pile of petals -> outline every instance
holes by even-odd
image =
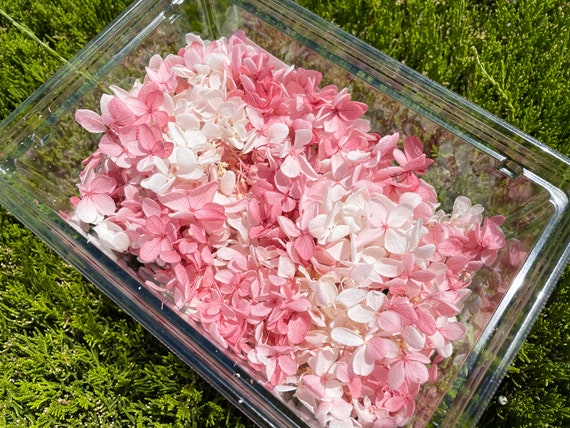
[[[152,57],[143,78],[129,90],[111,87],[113,94],[101,96],[100,113],[78,109],[75,119],[89,132],[102,134],[96,151],[84,163],[78,196],[71,197],[74,209],[68,218],[85,230],[104,248],[133,257],[138,264],[138,273],[149,286],[202,326],[219,345],[231,351],[259,374],[270,389],[293,401],[322,426],[392,427],[404,425],[412,419],[420,385],[438,380],[437,364],[452,354],[454,341],[464,336],[466,328],[457,320],[473,274],[484,265],[491,265],[506,242],[500,228],[503,217],[482,217],[483,208],[464,197],[457,198],[451,214],[438,210],[436,190],[421,178],[431,163],[417,137],[381,136],[371,132],[365,104],[351,100],[350,93],[333,85],[320,87],[321,73],[285,65],[239,33],[209,42],[187,34],[186,45],[175,55]]]

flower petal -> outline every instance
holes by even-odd
[[[75,119],[83,128],[92,133],[101,133],[107,131],[107,127],[103,122],[101,116],[94,112],[90,110],[84,109],[78,109],[75,114]]]
[[[419,384],[422,384],[428,381],[429,377],[429,373],[427,367],[423,363],[416,361],[407,361],[405,365],[405,377],[411,382]]]
[[[362,305],[357,305],[352,307],[347,311],[347,315],[352,321],[363,324],[366,324],[373,320],[376,312]]]
[[[403,327],[403,324],[400,315],[394,311],[390,310],[386,310],[378,314],[377,321],[379,327],[387,332],[392,333],[397,333],[401,331]]]
[[[390,278],[394,278],[401,274],[403,270],[402,262],[394,259],[383,258],[378,260],[374,264],[374,271],[379,274],[386,277]]]
[[[344,327],[334,327],[331,332],[331,338],[338,343],[347,346],[358,346],[363,345],[364,341],[361,336],[357,333]]]
[[[403,383],[405,378],[406,368],[402,360],[399,360],[393,364],[390,368],[388,372],[387,382],[390,387],[395,390],[399,388]]]
[[[352,367],[355,374],[359,376],[366,376],[370,375],[373,371],[375,366],[375,360],[369,357],[368,353],[366,351],[367,348],[364,346],[359,346],[353,354],[352,361]]]
[[[365,299],[367,295],[367,291],[365,289],[355,288],[347,288],[340,293],[336,299],[336,302],[340,303],[344,305],[348,308],[350,308],[356,305]]]

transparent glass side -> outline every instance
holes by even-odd
[[[416,135],[423,141],[426,151],[436,161],[425,178],[437,189],[443,209],[450,210],[457,195],[465,195],[484,206],[488,215],[502,214],[507,218],[504,228],[509,242],[496,269],[482,270],[472,282],[472,295],[461,317],[468,327],[468,336],[455,346],[455,356],[443,367],[441,380],[435,385],[425,387],[417,404],[416,425],[446,423],[454,412],[478,412],[474,397],[481,403],[493,388],[479,389],[489,372],[505,368],[503,345],[512,336],[520,346],[521,337],[510,333],[528,320],[525,313],[542,283],[527,284],[528,278],[542,278],[535,271],[549,271],[548,256],[541,253],[554,228],[562,224],[560,218],[566,209],[565,194],[556,188],[568,188],[568,161],[505,126],[477,109],[468,110],[459,99],[316,18],[291,3],[270,1],[232,2],[141,2],[136,4],[40,91],[33,101],[11,116],[1,128],[2,179],[8,186],[0,192],[1,202],[115,300],[248,414],[258,424],[270,426],[293,426],[303,424],[295,412],[264,391],[262,378],[245,367],[237,358],[213,345],[206,332],[169,304],[168,297],[144,288],[134,269],[117,255],[103,251],[63,221],[60,214],[71,210],[69,199],[75,193],[82,161],[97,148],[98,140],[75,124],[74,113],[79,108],[98,109],[100,96],[113,84],[128,89],[134,80],[143,76],[145,65],[153,54],[175,53],[184,42],[184,33],[191,31],[210,39],[226,36],[239,29],[260,46],[288,64],[322,71],[323,83],[349,88],[353,99],[366,103],[373,131],[383,135],[397,131],[404,135]],[[567,220],[561,232],[562,243],[568,240]],[[552,247],[549,254],[561,258],[562,250]]]

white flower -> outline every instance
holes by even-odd
[[[114,223],[109,221],[102,221],[92,228],[97,235],[98,239],[103,245],[105,247],[118,252],[124,252],[130,247],[130,240],[127,234],[121,228],[121,227]]]
[[[342,206],[341,204],[336,204],[328,214],[319,214],[310,221],[308,225],[309,232],[313,237],[317,239],[318,243],[322,245],[329,243],[333,243],[338,241],[350,234],[350,227],[340,222],[340,213]]]

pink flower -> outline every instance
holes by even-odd
[[[258,366],[265,372],[265,376],[273,386],[281,384],[286,377],[297,373],[298,368],[298,364],[295,360],[295,355],[291,347],[283,346],[272,346],[260,344],[248,352],[248,358],[252,365]]]
[[[135,121],[135,116],[124,101],[117,97],[113,97],[107,105],[107,112],[103,112],[102,119],[108,126],[111,130],[117,130],[123,127],[133,125]]]
[[[300,295],[291,295],[287,288],[283,288],[286,294],[285,299],[277,299],[278,304],[274,308],[267,319],[266,326],[269,331],[279,335],[285,335],[291,344],[298,344],[303,342],[312,324],[312,320],[309,311],[312,306],[309,300],[301,297]]]
[[[377,330],[363,337],[355,331],[344,327],[335,327],[331,332],[331,338],[336,342],[342,345],[356,348],[352,357],[352,369],[355,374],[359,376],[368,376],[373,372],[376,366],[376,362],[388,358],[394,358],[398,353],[398,346],[396,342],[379,336]]]
[[[160,109],[164,100],[164,94],[155,83],[147,83],[141,87],[137,96],[133,96],[125,98],[125,102],[131,112],[135,114],[138,118],[134,124],[136,125],[143,124],[154,124],[159,127],[164,127],[169,120],[169,116],[167,112]]]
[[[178,226],[169,218],[165,216],[152,216],[147,219],[142,231],[139,256],[143,262],[148,263],[160,260],[166,263],[177,263],[180,259],[180,255],[174,249],[174,243],[178,237]]]
[[[504,221],[504,217],[500,216],[486,217],[481,226],[477,225],[475,229],[471,235],[473,239],[469,241],[471,243],[465,247],[473,250],[473,244],[477,245],[477,251],[481,251],[481,258],[484,264],[488,266],[492,265],[496,259],[499,250],[504,247],[506,243],[503,232],[501,231],[500,226]]]
[[[209,230],[215,230],[221,228],[226,219],[224,207],[213,202],[217,187],[217,183],[208,183],[187,192],[182,190],[175,190],[158,197],[160,202],[172,210],[171,218],[178,218],[184,220],[195,220],[203,227],[205,227]]]
[[[409,423],[414,414],[415,408],[415,399],[419,391],[419,383],[414,383],[404,382],[398,390],[393,391],[392,396],[384,402],[384,407],[393,415],[393,420],[397,422],[397,426],[403,426]]]
[[[390,368],[388,374],[388,384],[393,390],[397,390],[401,387],[405,380],[412,383],[418,384],[422,384],[428,381],[429,375],[426,365],[431,363],[430,358],[419,352],[411,351],[403,354],[390,363]]]
[[[280,151],[280,156],[283,160],[280,167],[281,172],[286,176],[290,178],[295,178],[302,174],[306,178],[310,180],[315,180],[319,177],[306,158],[305,153],[305,146],[311,143],[313,137],[312,126],[308,121],[296,120],[292,126],[294,134],[293,142],[285,140]]]
[[[427,169],[434,161],[428,158],[424,152],[422,143],[417,137],[414,136],[404,139],[404,151],[397,149],[394,150],[394,158],[398,163],[401,168],[405,171],[412,171],[417,174],[425,174]]]
[[[324,122],[324,129],[328,132],[334,133],[345,130],[346,123],[354,121],[362,116],[366,111],[368,107],[366,104],[350,100],[350,94],[348,94],[346,90],[341,90],[334,98],[330,104],[326,104],[319,110],[319,116]]]
[[[178,85],[178,82],[172,68],[176,64],[180,64],[181,60],[173,56],[169,56],[165,61],[159,55],[155,55],[150,59],[149,65],[146,69],[148,80],[154,83],[161,90],[167,92],[173,92]]]
[[[138,135],[134,136],[137,138],[126,143],[127,149],[132,155],[138,159],[136,167],[139,172],[146,172],[152,170],[154,166],[155,157],[161,159],[165,159],[172,153],[173,145],[162,138],[162,134],[158,128],[150,126],[146,124],[142,124],[138,129]]]
[[[107,125],[101,116],[94,112],[90,110],[84,109],[78,109],[75,114],[75,120],[84,128],[88,131],[92,133],[102,133],[107,131],[108,129]]]
[[[289,218],[280,215],[277,220],[283,232],[289,239],[293,240],[293,247],[300,260],[309,261],[314,255],[316,246],[313,237],[309,234],[300,230]]]
[[[135,134],[135,128],[126,127],[116,132],[110,131],[104,134],[99,142],[99,146],[101,153],[107,155],[111,161],[115,163],[117,167],[126,169],[132,166],[132,155],[127,148],[124,143],[134,138]]]
[[[108,216],[114,213],[116,209],[115,201],[111,195],[115,188],[116,184],[115,180],[109,177],[102,175],[98,175],[90,168],[83,177],[83,181],[78,187],[82,199],[76,200],[75,207],[75,211],[80,220],[85,223],[92,224],[98,223]]]

